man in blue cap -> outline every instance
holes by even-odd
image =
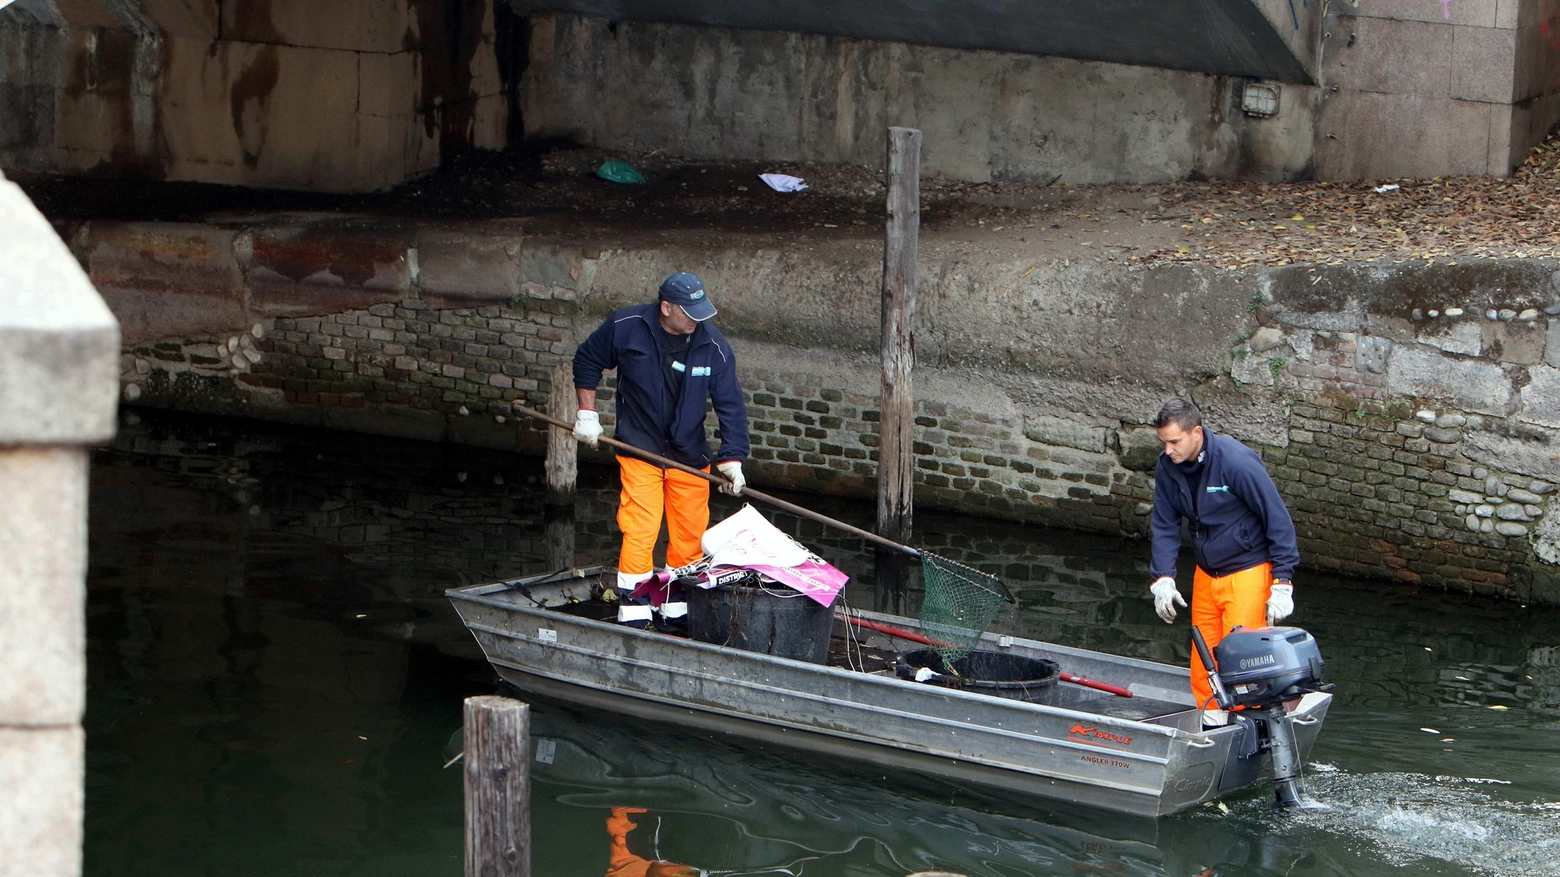
[[[605,370],[618,369],[616,440],[707,472],[712,462],[729,483],[721,489],[736,496],[745,484],[741,463],[750,453],[745,404],[736,375],[735,357],[727,341],[709,321],[716,313],[698,276],[687,272],[672,274],[661,284],[658,302],[615,310],[579,347],[572,363],[579,407],[573,435],[595,448],[602,433],[595,395]],[[675,469],[666,469],[632,456],[618,454],[622,487],[617,521],[623,534],[616,588],[625,597],[654,573],[653,551],[664,513],[668,529],[667,566],[676,568],[701,558],[700,540],[708,524],[709,482]],[[705,431],[706,400],[712,403],[719,424],[720,448],[712,455]],[[650,608],[623,605],[619,621],[648,621]],[[643,613],[644,617],[622,617],[622,613]]]

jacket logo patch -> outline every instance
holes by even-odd
[[[691,374],[694,377],[707,377],[711,375],[711,367],[704,366],[693,367]]]
[[[1230,489],[1228,485],[1222,485],[1218,486],[1206,486],[1206,493],[1223,492],[1229,492]]]

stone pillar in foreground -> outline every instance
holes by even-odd
[[[85,576],[87,545],[88,447],[109,440],[114,432],[119,351],[118,325],[63,242],[20,189],[0,176],[0,747],[0,877],[68,877],[81,872],[85,682]]]

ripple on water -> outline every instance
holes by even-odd
[[[1324,769],[1312,772],[1306,783],[1307,795],[1330,809],[1293,814],[1292,819],[1308,828],[1372,842],[1402,865],[1423,858],[1441,859],[1478,872],[1514,877],[1540,877],[1560,874],[1560,807],[1553,803],[1499,800],[1490,793],[1490,782],[1479,778],[1439,777],[1407,773],[1353,774],[1345,771]]]

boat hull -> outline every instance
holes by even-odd
[[[1127,699],[1069,685],[1055,707],[898,680],[892,676],[805,663],[618,626],[557,610],[572,599],[589,599],[593,570],[559,583],[527,584],[527,580],[457,589],[447,592],[489,660],[504,679],[522,690],[598,708],[926,774],[1015,794],[1143,816],[1159,816],[1188,809],[1227,792],[1232,732],[1200,732],[1187,688],[1187,669],[1014,638],[988,636],[982,647],[1059,661],[1066,671],[1131,688],[1137,696]],[[1328,694],[1307,695],[1296,711],[1296,736],[1303,755],[1307,754],[1331,702]],[[863,612],[862,616],[913,631],[915,620]],[[1253,782],[1250,770],[1238,772],[1245,786]]]

